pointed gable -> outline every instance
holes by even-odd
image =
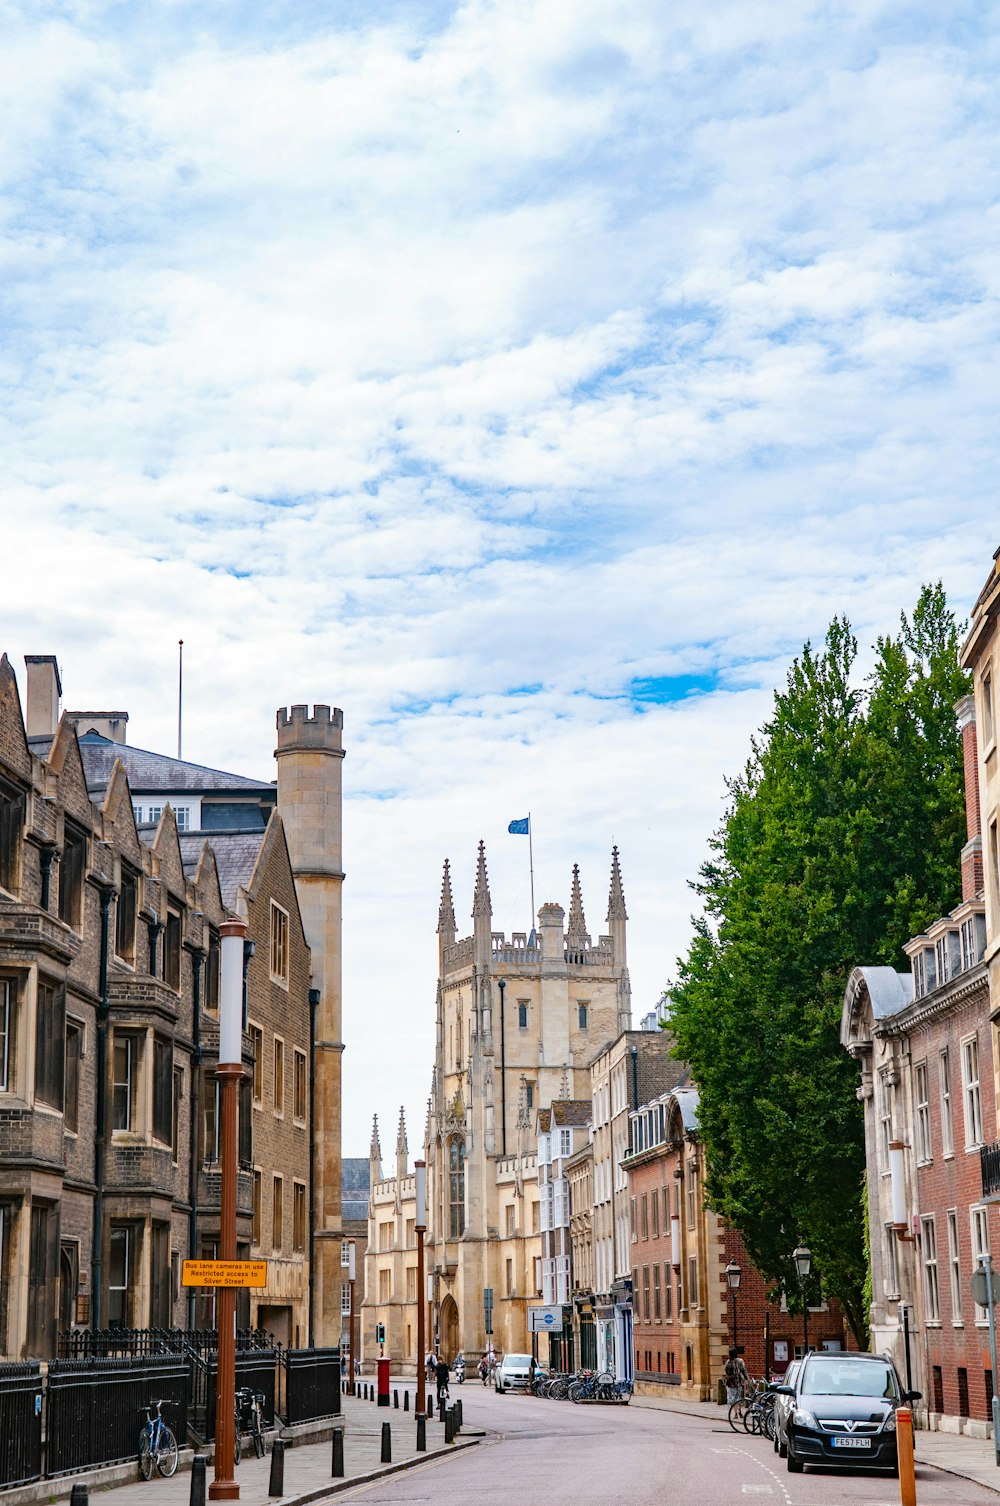
[[[131,795],[125,770],[119,761],[114,766],[101,809],[104,839],[113,843],[119,853],[137,869],[141,869],[144,847],[137,833]]]
[[[159,863],[159,879],[168,891],[180,900],[186,900],[186,881],[177,825],[172,808],[167,804],[160,818],[152,846]]]
[[[31,756],[26,737],[24,721],[15,674],[6,654],[0,656],[0,764],[28,784],[31,778]]]
[[[74,724],[63,714],[45,762],[48,768],[58,778],[58,799],[65,812],[90,831],[95,827],[95,809],[90,796]]]

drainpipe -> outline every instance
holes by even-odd
[[[320,1002],[321,994],[319,989],[311,988],[309,992],[310,1018],[309,1089],[309,1192],[308,1293],[307,1345],[310,1349],[314,1349],[314,1305],[315,1271],[314,1215],[315,1211],[315,1127],[314,1118],[315,1084],[316,1012]]]
[[[51,846],[42,846],[40,850],[40,870],[41,884],[40,903],[43,910],[48,911],[50,903],[50,891],[52,862],[55,855],[55,848]]]
[[[197,1259],[199,1152],[199,1144],[202,1066],[201,1025],[201,986],[204,951],[192,951],[192,1041],[189,1128],[189,1208],[188,1253],[189,1259]],[[197,1289],[192,1287],[188,1293],[188,1330],[194,1330],[196,1326]]]
[[[637,1046],[633,1043],[630,1048],[632,1075],[632,1102],[631,1107],[634,1112],[638,1109]],[[635,1147],[632,1143],[632,1122],[630,1119],[629,1132],[629,1149],[634,1152]]]
[[[110,904],[114,891],[107,886],[99,889],[100,919],[99,1003],[96,1015],[96,1114],[94,1160],[95,1191],[93,1209],[91,1274],[92,1290],[91,1325],[95,1330],[101,1328],[103,1311],[103,1192],[105,1173],[105,1154],[107,1130],[107,1085],[106,1078],[109,1012],[110,1014],[108,973],[109,953],[109,920]]]
[[[502,1154],[506,1155],[506,1085],[505,1062],[505,1015],[504,1011],[505,993],[505,979],[501,978],[497,980],[500,993],[500,1035],[501,1057],[501,1112]]]

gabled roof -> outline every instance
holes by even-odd
[[[221,892],[224,904],[230,909],[235,908],[239,887],[248,887],[265,835],[264,830],[257,832],[220,832],[180,834],[179,839],[185,873],[191,877],[196,870],[203,845],[208,841],[215,855]]]
[[[849,978],[842,1006],[840,1036],[842,1045],[849,1050],[852,1043],[860,1043],[859,1028],[866,1028],[859,1013],[863,1000],[867,998],[874,1024],[900,1012],[913,1001],[913,973],[900,973],[888,966],[855,967]]]
[[[584,1127],[590,1123],[592,1115],[592,1105],[590,1100],[559,1099],[553,1101],[551,1106],[553,1126],[574,1127]]]

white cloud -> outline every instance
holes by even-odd
[[[348,1152],[364,1153],[371,1111],[404,1100],[419,1123],[429,1064],[437,884],[446,851],[468,890],[476,838],[488,835],[498,925],[527,925],[524,855],[505,822],[530,806],[538,823],[539,897],[566,897],[571,862],[582,862],[591,931],[600,931],[611,837],[622,846],[632,924],[633,985],[640,1011],[656,997],[686,939],[692,877],[772,686],[803,639],[846,610],[863,645],[893,626],[923,580],[940,576],[966,611],[995,546],[997,293],[995,40],[978,8],[854,0],[831,4],[479,0],[456,6],[383,1],[343,19],[328,7],[67,4],[2,4],[0,212],[5,557],[33,565],[5,572],[4,649],[59,653],[69,700],[128,705],[134,742],[172,747],[177,638],[185,637],[189,756],[270,776],[275,706],[296,700],[336,700],[346,716]],[[626,697],[631,680],[715,675],[716,691],[639,712]],[[376,998],[397,1035],[391,1060],[366,1024]]]

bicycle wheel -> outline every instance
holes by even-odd
[[[153,1459],[150,1447],[150,1442],[148,1430],[144,1429],[139,1440],[138,1460],[140,1472],[143,1479],[147,1481],[151,1478],[153,1467]]]
[[[238,1415],[234,1425],[234,1464],[239,1465],[242,1457],[240,1423]]]
[[[265,1443],[262,1426],[260,1410],[256,1406],[251,1416],[251,1430],[256,1458],[263,1458],[265,1454]]]
[[[584,1391],[584,1384],[580,1381],[575,1381],[568,1387],[568,1397],[572,1402],[577,1403],[583,1399]]]
[[[745,1431],[749,1434],[754,1435],[760,1433],[760,1416],[759,1409],[756,1403],[752,1403],[744,1410],[743,1421],[743,1426]]]
[[[176,1471],[178,1462],[178,1448],[175,1436],[169,1427],[162,1425],[160,1432],[157,1451],[156,1465],[160,1475],[166,1478],[172,1477]]]
[[[728,1418],[729,1424],[734,1432],[738,1432],[743,1424],[744,1414],[746,1407],[745,1403],[742,1399],[738,1399],[731,1403],[728,1410]]]

